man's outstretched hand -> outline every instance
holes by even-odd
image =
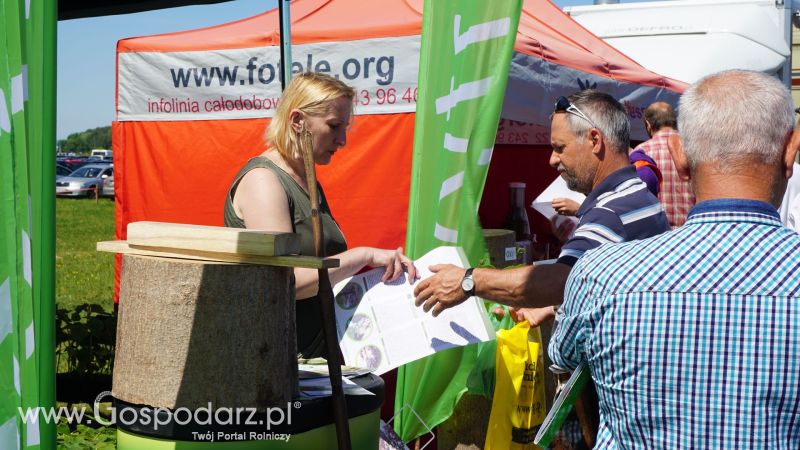
[[[416,298],[415,301],[416,306],[421,306],[425,312],[430,311],[434,317],[439,315],[443,311],[448,308],[455,306],[463,302],[468,298],[461,286],[461,282],[464,277],[466,270],[453,265],[445,264],[429,266],[429,270],[434,273],[434,275],[420,282],[416,287],[414,293]]]

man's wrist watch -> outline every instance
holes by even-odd
[[[472,279],[473,268],[468,268],[465,273],[464,277],[461,282],[461,287],[463,291],[467,294],[467,298],[475,295],[475,283],[473,277]]]

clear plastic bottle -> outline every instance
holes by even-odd
[[[515,238],[517,242],[518,254],[517,262],[523,264],[527,264],[531,263],[531,256],[533,244],[535,237],[531,234],[528,216],[524,205],[526,184],[519,182],[511,182],[509,185],[509,210],[504,221],[504,228],[511,230],[515,232]]]

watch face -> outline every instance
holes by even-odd
[[[464,278],[461,283],[461,285],[462,289],[466,292],[470,292],[474,289],[475,283],[474,285],[474,280],[471,278]]]

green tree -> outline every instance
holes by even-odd
[[[67,152],[84,153],[88,154],[93,149],[112,149],[111,131],[111,127],[99,127],[68,135],[66,139],[58,142],[61,152]]]

